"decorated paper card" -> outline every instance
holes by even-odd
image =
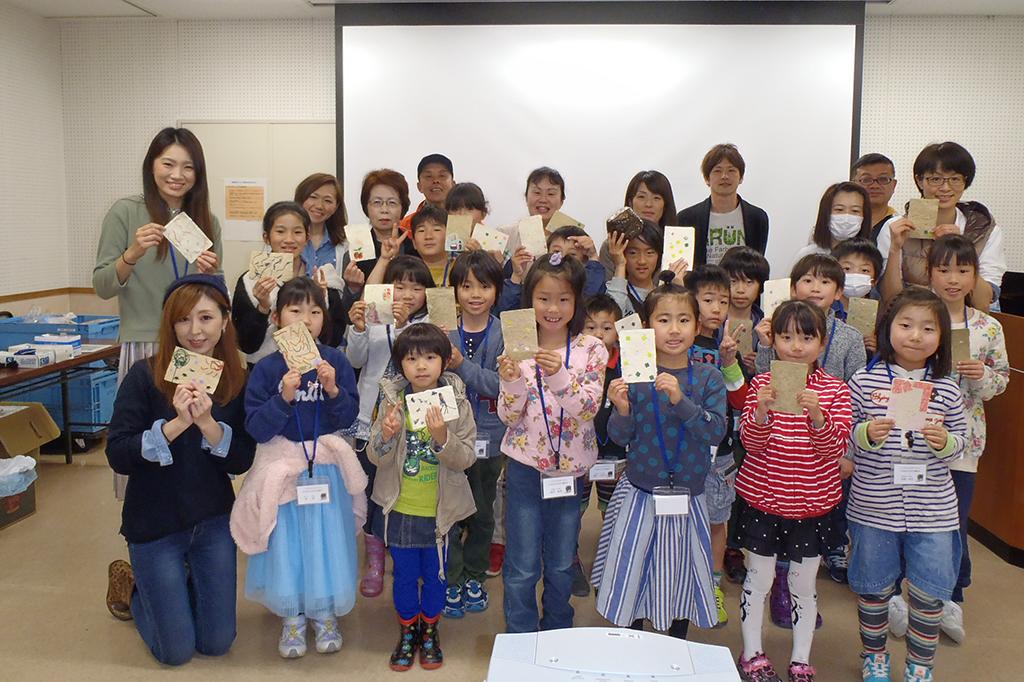
[[[261,251],[252,251],[250,256],[249,271],[253,279],[257,281],[265,277],[271,277],[280,285],[292,277],[294,270],[294,255],[289,253],[273,253]]]
[[[172,354],[171,359],[164,376],[165,381],[176,384],[188,383],[193,381],[204,389],[207,394],[214,394],[222,374],[224,365],[223,361],[209,356],[198,354],[181,347],[176,347]]]
[[[618,232],[624,235],[628,239],[632,239],[639,234],[643,226],[643,222],[639,215],[630,207],[624,207],[611,216],[606,223],[607,232]]]
[[[927,412],[933,387],[930,382],[912,380],[900,377],[893,380],[885,417],[893,419],[896,427],[908,431],[919,430],[927,424]]]
[[[483,250],[490,252],[505,252],[509,241],[509,235],[499,230],[493,230],[479,223],[475,225],[472,234],[472,238],[478,242]]]
[[[628,330],[621,333],[619,337],[621,357],[621,371],[623,380],[627,383],[654,383],[657,373],[657,354],[655,342],[655,334],[653,330],[642,329],[640,330]]]
[[[762,297],[762,307],[765,317],[770,319],[776,308],[782,303],[790,299],[791,281],[789,277],[783,279],[769,280],[765,282]]]
[[[394,296],[394,286],[390,284],[371,284],[365,286],[363,297],[366,304],[366,311],[365,316],[367,325],[392,325],[396,323],[393,312]]]
[[[849,299],[846,324],[856,329],[864,336],[870,336],[875,330],[879,301],[867,298],[854,297]]]
[[[194,263],[200,254],[212,247],[213,243],[192,219],[185,212],[180,212],[164,226],[164,237],[186,258],[189,263]]]
[[[449,214],[447,219],[446,232],[446,251],[451,252],[461,252],[465,250],[465,244],[469,240],[473,225],[472,216],[466,215],[459,215]]]
[[[518,361],[534,357],[539,348],[536,325],[536,312],[532,309],[528,309],[505,311],[500,314],[501,325],[506,355],[512,359]]]
[[[752,320],[747,319],[745,320],[742,319],[738,320],[729,320],[728,325],[728,334],[737,341],[737,350],[742,355],[746,355],[753,352],[753,327]]]
[[[273,338],[284,358],[289,369],[305,373],[317,366],[321,360],[316,344],[304,322],[297,322],[274,332]]]
[[[559,210],[554,213],[549,220],[547,227],[549,233],[553,232],[561,227],[572,226],[584,227],[584,224],[580,221],[564,213]]]
[[[958,329],[951,329],[951,339],[952,361],[954,368],[958,362],[972,360],[972,354],[969,329]]]
[[[442,417],[445,422],[457,421],[459,415],[454,391],[451,386],[443,386],[438,388],[406,395],[406,402],[413,428],[418,430],[426,427],[426,413],[430,407],[438,407],[441,411]]]
[[[543,221],[540,215],[534,215],[519,221],[518,228],[519,244],[527,249],[535,258],[539,257],[547,252],[547,247]]]
[[[797,404],[798,395],[806,388],[808,369],[808,364],[775,360],[771,361],[771,385],[777,395],[771,410],[791,414],[803,414],[803,408]]]
[[[908,233],[908,237],[922,239],[934,239],[934,230],[937,224],[939,207],[939,199],[914,198],[910,200],[908,206],[907,219],[913,223],[914,229]]]
[[[369,260],[376,258],[376,251],[373,240],[372,233],[372,227],[368,224],[350,224],[345,227],[345,232],[349,247],[350,259],[355,262],[359,262]]]
[[[694,266],[695,238],[695,227],[666,226],[664,230],[664,255],[663,264],[666,268],[681,259],[686,261],[691,270]]]
[[[426,303],[430,322],[449,331],[457,330],[458,324],[454,288],[450,287],[426,288]]]
[[[639,315],[634,313],[625,317],[624,317],[615,323],[615,328],[619,334],[629,330],[640,329],[643,327],[642,321]]]

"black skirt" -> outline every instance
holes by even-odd
[[[741,496],[737,496],[738,515],[731,539],[739,547],[763,556],[775,555],[778,559],[796,561],[827,554],[846,545],[847,539],[840,523],[843,513],[838,506],[821,516],[801,519],[789,519],[753,508]]]

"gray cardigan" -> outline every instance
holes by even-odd
[[[835,317],[834,312],[830,311],[826,321],[826,342],[834,324],[835,329],[830,346],[819,357],[819,364],[830,375],[848,382],[856,371],[866,366],[866,353],[863,337],[860,332]],[[762,346],[758,348],[755,364],[757,374],[769,372],[771,361],[776,359],[774,350],[771,346]]]

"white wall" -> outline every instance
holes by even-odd
[[[55,23],[6,4],[0,4],[0,107],[0,219],[3,225],[2,260],[0,267],[0,294],[67,287],[68,283],[67,222],[64,167],[65,150],[62,122],[61,69],[59,31]]]

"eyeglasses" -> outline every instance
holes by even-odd
[[[888,187],[894,180],[893,178],[886,176],[881,176],[876,178],[868,177],[861,177],[856,179],[857,183],[865,187],[867,187],[876,184],[880,187]]]
[[[392,199],[384,200],[379,199],[375,199],[368,202],[370,207],[371,206],[376,209],[380,209],[384,207],[391,209],[398,208],[401,204],[396,200]]]
[[[964,189],[966,182],[964,176],[956,176],[949,177],[939,176],[924,176],[923,181],[929,186],[933,188],[938,188],[947,183],[951,189]]]

